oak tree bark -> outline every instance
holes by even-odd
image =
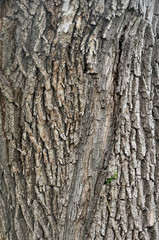
[[[56,0],[0,0],[0,238],[10,240],[36,240],[40,239],[69,240],[111,240],[115,239],[122,240],[152,240],[159,239],[159,83],[159,4],[158,0]],[[115,170],[118,174],[118,179],[114,180],[107,184],[103,184],[113,176]]]

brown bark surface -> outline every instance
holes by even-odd
[[[0,239],[5,240],[107,240],[159,240],[159,235],[159,4],[158,0],[49,0],[0,0]],[[113,176],[115,170],[118,174],[118,178],[107,184],[103,183]]]

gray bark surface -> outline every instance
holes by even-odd
[[[58,240],[159,240],[159,234],[159,4],[158,0],[72,0],[0,0],[0,240],[36,240],[41,239]],[[106,180],[112,177],[115,170],[119,177],[108,184],[104,184]]]

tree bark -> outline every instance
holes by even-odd
[[[80,0],[0,0],[0,6],[0,183],[0,236],[2,240],[36,240],[40,239],[57,240],[90,240],[94,239],[103,240],[132,240],[159,240],[159,89],[159,0],[90,0],[86,1]],[[113,177],[114,171],[118,173],[118,178],[104,184]]]

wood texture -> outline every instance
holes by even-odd
[[[91,0],[87,1],[79,0],[70,1],[66,0],[2,0],[0,4],[0,232],[2,240],[36,240],[40,239],[57,240],[133,240],[159,240],[159,90],[159,0]],[[118,179],[104,185],[105,181],[113,175],[113,171],[118,172]]]

